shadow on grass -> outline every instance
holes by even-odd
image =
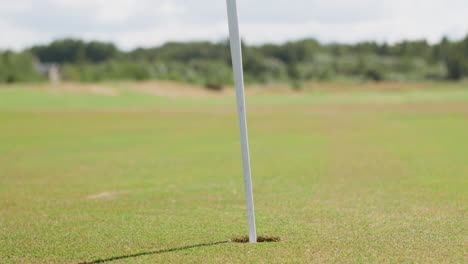
[[[230,241],[220,241],[216,242],[199,244],[181,247],[161,250],[151,251],[138,253],[129,255],[125,255],[107,258],[105,259],[98,259],[87,262],[81,262],[78,264],[88,264],[103,263],[122,259],[133,258],[142,256],[147,255],[159,254],[164,253],[189,249],[194,248],[211,246],[221,244],[227,243]]]

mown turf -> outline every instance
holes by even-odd
[[[466,263],[468,182],[468,89],[461,87],[411,91],[306,92],[299,94],[250,96],[247,101],[258,234],[281,237],[281,242],[252,244],[226,242],[235,237],[241,237],[247,233],[238,131],[234,97],[168,99],[126,91],[117,96],[82,94],[54,94],[16,87],[0,89],[0,263],[74,263],[107,261],[111,263]]]

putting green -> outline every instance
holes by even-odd
[[[115,263],[447,263],[466,263],[466,252],[468,149],[468,89],[447,84],[437,88],[403,91],[318,92],[307,89],[302,93],[248,95],[247,106],[258,235],[280,236],[282,241],[275,243],[244,244],[225,241],[247,234],[238,128],[234,97],[230,95],[193,98],[166,98],[136,92],[125,88],[125,84],[109,84],[119,92],[115,95],[81,93],[53,93],[22,86],[0,89],[0,263],[72,263],[104,261]]]

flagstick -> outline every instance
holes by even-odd
[[[244,86],[242,64],[242,58],[241,43],[239,33],[238,18],[237,13],[236,0],[227,0],[227,6],[229,26],[231,52],[236,92],[238,113],[240,129],[243,165],[244,183],[248,218],[249,240],[250,243],[256,243],[257,239],[256,233],[254,209],[251,177],[250,160],[248,144],[248,140],[246,118],[245,107]]]

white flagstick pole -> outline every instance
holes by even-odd
[[[231,55],[233,67],[236,92],[238,113],[240,129],[243,164],[244,183],[247,209],[249,232],[249,243],[256,243],[257,240],[256,231],[254,210],[251,173],[247,129],[245,107],[244,86],[242,64],[242,59],[241,42],[239,34],[238,18],[237,13],[236,0],[226,0],[227,4],[230,38]]]

